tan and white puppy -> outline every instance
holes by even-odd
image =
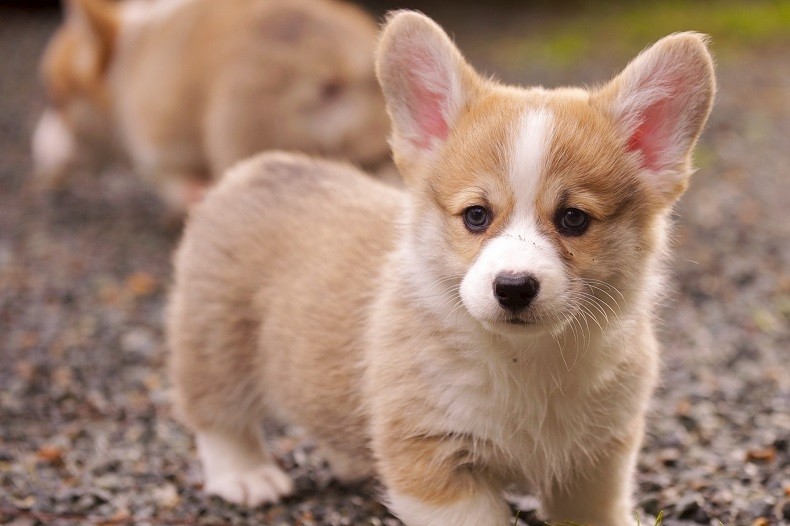
[[[62,179],[75,164],[122,156],[154,184],[177,211],[198,196],[201,186],[219,177],[232,163],[265,149],[295,150],[336,158],[371,167],[388,159],[387,132],[389,128],[382,95],[375,79],[373,59],[377,30],[374,20],[355,7],[335,0],[132,0],[121,2],[108,0],[66,0],[66,19],[51,41],[42,60],[42,72],[50,103],[34,134],[33,149],[36,172],[51,185]]]
[[[691,152],[710,111],[715,88],[712,62],[703,36],[691,32],[668,36],[638,56],[619,76],[598,90],[506,87],[476,74],[440,27],[421,14],[405,11],[390,17],[378,47],[377,69],[394,126],[391,142],[408,191],[392,190],[348,167],[284,154],[266,154],[236,167],[194,212],[175,260],[176,276],[169,309],[168,330],[176,408],[195,433],[209,493],[252,506],[292,492],[292,483],[266,452],[260,433],[261,419],[272,415],[304,428],[317,439],[341,481],[376,473],[385,487],[387,504],[407,525],[504,526],[513,522],[502,492],[509,489],[538,493],[546,519],[604,526],[633,526],[632,477],[648,404],[657,376],[658,348],[653,329],[654,308],[662,287],[662,266],[672,205],[685,189],[691,170]]]

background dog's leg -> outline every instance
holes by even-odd
[[[201,201],[210,184],[207,178],[200,176],[189,174],[169,174],[162,177],[157,183],[157,191],[167,206],[169,211],[173,214],[183,217],[190,207]]]

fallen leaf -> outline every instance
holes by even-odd
[[[688,416],[691,412],[692,407],[689,401],[684,398],[677,403],[675,411],[677,415],[684,416]]]
[[[59,446],[51,445],[43,445],[36,451],[37,458],[42,461],[55,465],[59,465],[63,463],[63,450]]]
[[[125,281],[125,286],[127,290],[137,297],[143,297],[148,296],[154,293],[158,286],[157,280],[151,275],[144,272],[135,272],[127,277]]]
[[[748,461],[759,462],[769,462],[775,459],[776,455],[776,449],[770,446],[763,448],[756,448],[748,450],[746,457]]]

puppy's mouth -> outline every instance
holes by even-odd
[[[521,313],[503,313],[498,317],[483,323],[491,331],[503,334],[514,335],[536,334],[548,331],[555,331],[566,323],[563,318],[543,317],[527,312]]]
[[[531,333],[542,328],[540,324],[535,320],[527,319],[514,315],[509,316],[504,316],[483,322],[484,326],[489,330],[496,333],[514,335],[514,334]]]

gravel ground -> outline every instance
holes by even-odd
[[[36,60],[57,18],[54,12],[27,13],[0,8],[0,325],[0,525],[150,524],[399,525],[374,498],[375,483],[351,490],[336,486],[307,440],[278,432],[272,444],[282,465],[294,475],[299,492],[281,505],[248,511],[205,497],[191,439],[169,416],[161,318],[175,236],[161,227],[163,212],[147,188],[121,171],[79,178],[64,194],[44,196],[29,191],[28,136],[42,103],[35,75]],[[666,526],[709,525],[760,526],[790,524],[790,377],[788,362],[790,303],[790,222],[782,215],[790,206],[788,179],[790,123],[790,68],[786,59],[790,36],[782,45],[741,50],[719,60],[720,97],[698,155],[701,168],[678,210],[673,290],[664,312],[665,369],[640,464],[637,496],[643,519],[664,510]],[[513,81],[545,80],[549,83],[602,79],[614,71],[614,62],[563,73],[544,67],[501,70],[485,46],[472,46],[471,59]],[[492,20],[474,34],[450,21],[466,16],[461,12],[439,19],[456,32],[462,49],[514,26]],[[518,502],[525,523],[537,525],[531,499]]]

